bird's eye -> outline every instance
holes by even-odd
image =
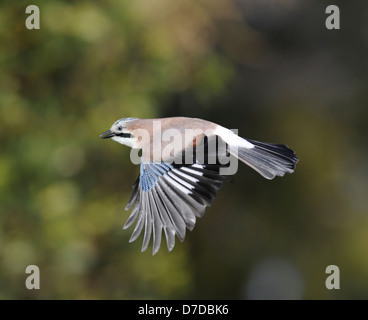
[[[119,126],[118,129],[118,131],[122,131],[123,127],[121,126]]]

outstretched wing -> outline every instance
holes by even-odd
[[[137,221],[129,242],[135,241],[144,229],[144,237],[142,247],[142,251],[146,251],[152,235],[153,241],[153,254],[157,253],[160,247],[163,229],[166,238],[168,250],[171,251],[175,244],[175,234],[182,243],[186,234],[186,229],[191,231],[195,225],[197,217],[202,217],[206,207],[211,205],[215,197],[217,192],[221,187],[225,178],[219,174],[220,165],[208,165],[196,163],[189,165],[180,165],[161,163],[142,163],[139,177],[133,186],[134,190],[128,204],[125,209],[128,210],[135,204],[133,209],[129,217],[124,226],[124,230]]]

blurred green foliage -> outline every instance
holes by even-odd
[[[328,31],[324,25],[326,4],[319,1],[193,0],[171,0],[22,1],[2,0],[0,8],[0,299],[113,299],[244,298],[267,297],[274,285],[280,290],[270,297],[318,299],[368,298],[368,156],[366,138],[367,100],[367,2],[339,4],[343,17],[342,30]],[[172,254],[163,246],[154,258],[149,251],[140,254],[140,241],[128,245],[130,232],[121,228],[129,214],[123,210],[139,170],[130,163],[128,148],[97,138],[117,119],[130,116],[144,118],[170,116],[201,117],[239,130],[241,136],[263,141],[287,143],[301,159],[294,175],[267,181],[242,164],[232,182],[225,185],[212,206],[183,243],[178,242]],[[25,29],[25,7],[30,4],[38,4],[41,14],[41,30]],[[41,273],[41,290],[25,289],[25,267],[32,264],[39,266]],[[341,290],[327,290],[325,268],[333,263],[341,269]]]

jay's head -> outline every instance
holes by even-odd
[[[139,119],[137,118],[123,118],[118,120],[112,125],[110,129],[104,132],[100,135],[100,138],[105,139],[110,138],[115,141],[122,144],[132,147],[133,142],[134,138],[131,131],[129,125],[134,121]]]

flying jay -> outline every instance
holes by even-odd
[[[293,150],[282,144],[265,143],[242,138],[229,129],[219,125],[202,119],[181,117],[151,119],[123,118],[115,122],[110,129],[100,135],[102,139],[110,138],[115,141],[128,146],[135,150],[141,150],[140,163],[140,174],[133,186],[133,191],[130,199],[125,209],[130,210],[134,203],[133,209],[123,228],[128,228],[137,220],[135,227],[129,242],[135,241],[144,229],[142,252],[147,249],[152,235],[153,241],[153,254],[157,253],[160,247],[163,230],[166,237],[167,247],[170,252],[175,244],[175,234],[182,243],[186,234],[186,229],[191,231],[195,225],[197,217],[203,217],[205,208],[211,205],[217,193],[226,179],[226,169],[229,169],[231,163],[230,158],[240,160],[255,170],[267,179],[293,172],[298,159]]]

